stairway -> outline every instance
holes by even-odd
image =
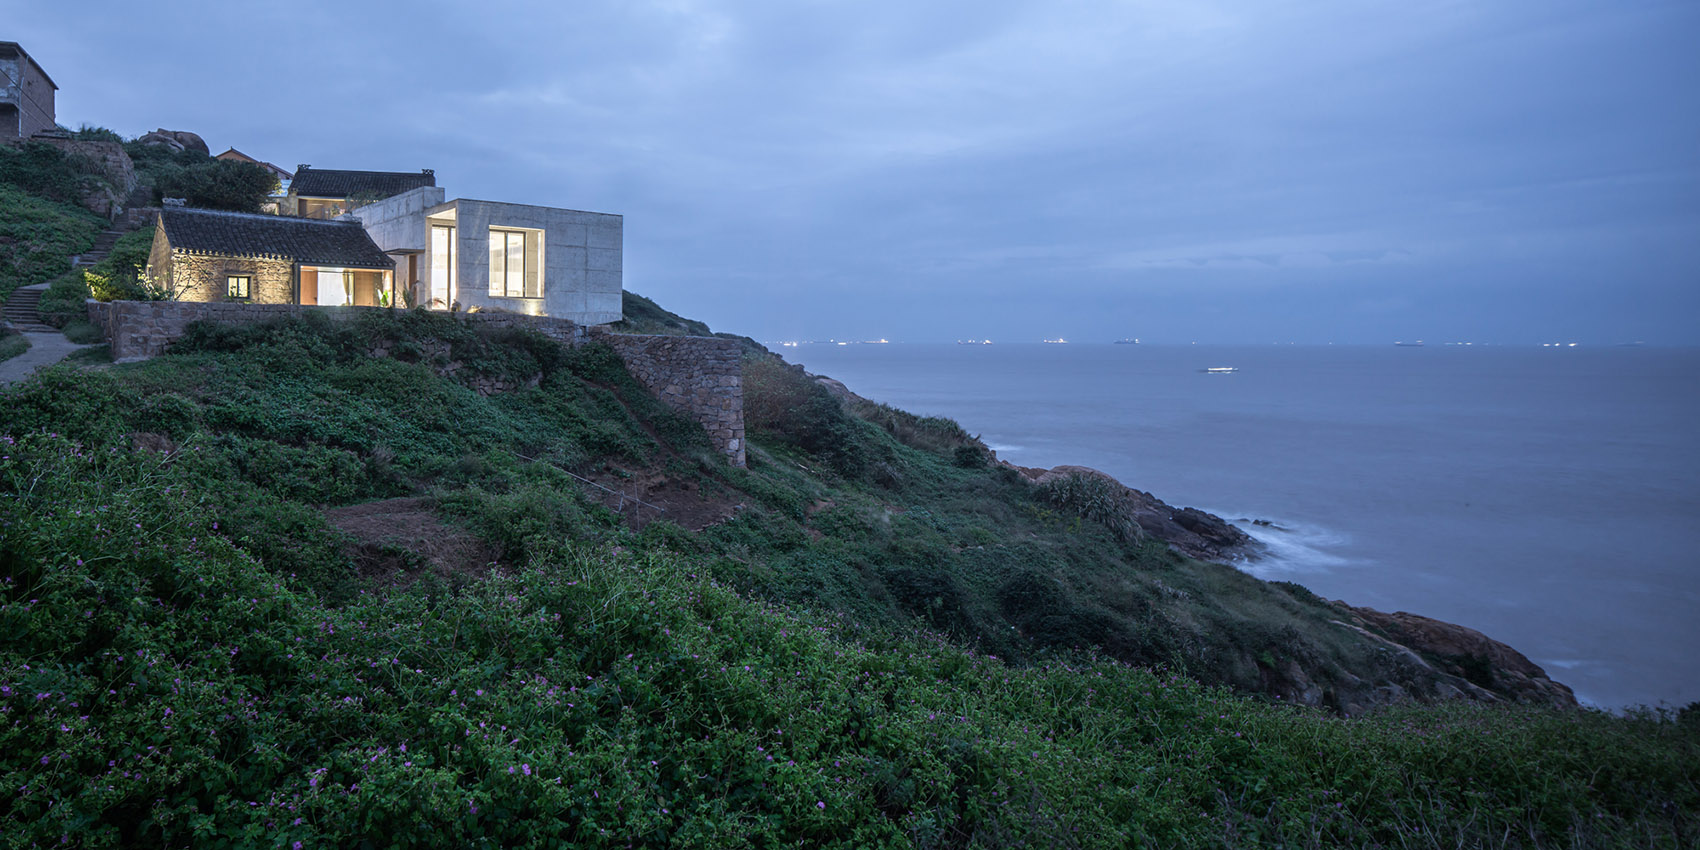
[[[42,323],[38,311],[39,300],[48,287],[45,283],[33,286],[20,288],[14,291],[4,304],[3,313],[5,320],[17,330],[23,332],[57,332],[57,330]]]
[[[108,229],[99,234],[95,243],[88,251],[73,258],[72,269],[80,269],[91,267],[105,259],[119,237],[123,235],[122,231]]]

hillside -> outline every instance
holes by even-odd
[[[0,637],[0,773],[19,792],[0,806],[9,844],[345,844],[370,836],[408,847],[572,842],[585,845],[1190,846],[1683,846],[1700,826],[1700,736],[1693,719],[1517,705],[1504,660],[1426,657],[1388,639],[1399,626],[1175,552],[1122,513],[1122,493],[1089,476],[1064,474],[1047,487],[999,464],[961,427],[845,396],[746,342],[749,469],[728,468],[697,429],[643,392],[606,347],[566,349],[527,333],[486,334],[442,314],[400,313],[341,324],[305,319],[249,329],[202,329],[165,358],[113,368],[60,367],[0,393]],[[468,384],[492,375],[524,389],[481,397]],[[657,307],[645,320],[696,329]]]

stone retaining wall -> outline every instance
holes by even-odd
[[[460,318],[486,328],[525,328],[572,347],[595,341],[607,344],[619,355],[635,379],[664,403],[702,424],[714,444],[737,466],[745,466],[741,349],[736,341],[705,337],[619,335],[600,328],[589,328],[564,319],[501,313],[470,313]],[[161,354],[196,320],[230,324],[254,324],[315,310],[334,320],[349,320],[365,311],[386,309],[366,307],[303,307],[298,305],[178,302],[87,301],[88,321],[103,332],[116,362],[138,361]],[[480,391],[502,391],[505,387],[476,387]]]
[[[692,416],[707,430],[713,442],[732,458],[737,467],[745,464],[744,426],[742,390],[742,351],[737,341],[708,337],[613,334],[599,328],[591,332],[591,340],[608,344],[621,358],[632,375],[668,406]]]

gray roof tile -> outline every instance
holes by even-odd
[[[161,210],[160,218],[168,241],[173,249],[228,256],[281,257],[305,264],[337,267],[391,269],[394,263],[373,241],[362,226],[355,220],[319,220],[259,214],[239,213],[187,208],[166,207]]]
[[[436,186],[434,173],[429,170],[418,172],[392,172],[316,169],[303,165],[295,172],[291,184],[291,191],[298,196],[347,199],[358,195],[382,199],[424,186]]]

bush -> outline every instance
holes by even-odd
[[[278,188],[277,180],[269,171],[253,163],[203,158],[188,165],[179,164],[162,168],[152,175],[155,204],[168,197],[185,199],[186,206],[240,212],[259,212],[263,203]]]
[[[102,331],[84,319],[70,319],[62,326],[62,330],[68,341],[80,345],[88,345],[102,342]]]
[[[64,328],[70,321],[85,316],[87,311],[86,302],[91,292],[84,282],[86,278],[84,271],[72,271],[55,278],[38,303],[38,313],[44,324]]]
[[[105,180],[90,173],[93,169],[87,163],[68,155],[48,143],[32,141],[21,145],[0,145],[0,185],[8,185],[36,198],[74,206],[79,203],[85,190]]]
[[[1085,519],[1101,524],[1126,543],[1143,539],[1144,533],[1127,509],[1124,495],[1120,485],[1104,477],[1076,473],[1053,479],[1045,484],[1042,491],[1047,500]]]
[[[30,346],[29,340],[22,335],[7,328],[0,328],[0,362],[11,359],[27,351]]]
[[[743,364],[745,429],[774,438],[808,452],[845,477],[855,478],[868,469],[871,454],[858,433],[858,422],[846,413],[839,401],[800,369],[788,366],[781,358],[768,354],[755,353],[744,356]]]
[[[103,220],[79,207],[34,196],[15,186],[0,184],[0,208],[6,212],[0,216],[0,301],[18,287],[45,282],[65,273],[73,256],[90,248],[104,225]],[[0,145],[0,159],[8,148]]]

